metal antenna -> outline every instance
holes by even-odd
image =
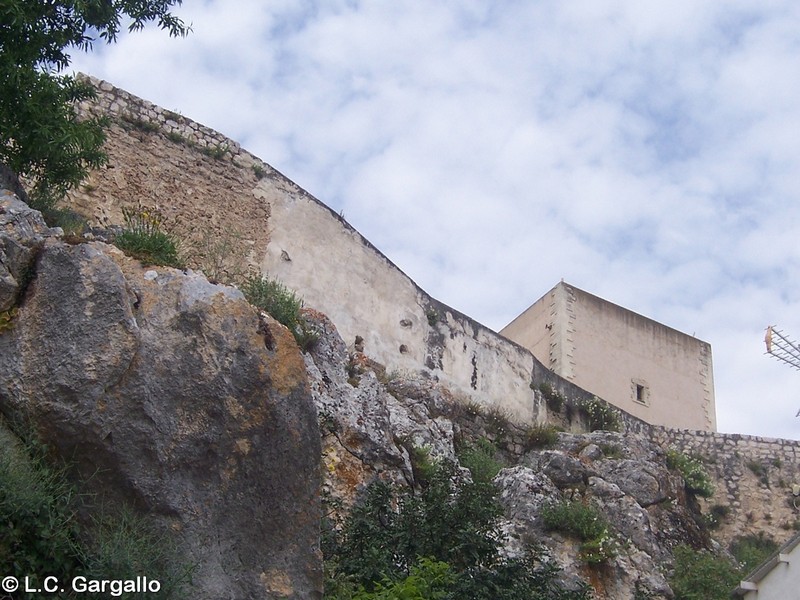
[[[773,326],[768,326],[766,331],[765,340],[767,353],[797,369],[800,370],[800,345],[790,339],[782,332],[778,330]]]
[[[772,326],[768,326],[766,330],[765,340],[766,348],[766,353],[787,364],[796,369],[800,370],[800,345],[796,342],[788,338],[784,333]],[[796,415],[800,417],[800,409]]]

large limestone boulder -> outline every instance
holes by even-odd
[[[112,247],[98,243],[71,245],[49,240],[39,254],[34,275],[10,330],[0,333],[0,409],[12,421],[25,421],[73,465],[77,476],[108,501],[126,502],[158,519],[166,531],[175,532],[194,571],[190,597],[201,599],[240,598],[321,598],[321,558],[319,554],[319,474],[320,438],[303,359],[288,330],[265,315],[259,316],[236,289],[210,284],[203,276],[165,268],[145,269]]]

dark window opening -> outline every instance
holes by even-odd
[[[645,386],[636,383],[636,401],[643,403],[647,402],[646,401],[646,390]]]

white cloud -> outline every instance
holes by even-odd
[[[719,422],[721,430],[800,438],[799,375],[763,355],[763,328],[773,321],[800,336],[800,202],[800,156],[799,47],[800,6],[788,0],[715,2],[706,0],[653,3],[586,0],[562,3],[409,2],[371,3],[348,0],[297,3],[242,0],[236,7],[216,0],[185,3],[180,12],[195,28],[186,40],[169,39],[156,29],[121,38],[120,43],[76,60],[74,65],[170,109],[175,109],[236,139],[338,211],[432,295],[494,328],[500,328],[563,277],[577,286],[713,343]]]

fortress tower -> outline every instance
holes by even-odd
[[[504,328],[500,333],[527,348],[545,365],[558,375],[591,392],[648,423],[676,428],[715,431],[716,424],[711,346],[707,343],[588,293],[562,281]]]

